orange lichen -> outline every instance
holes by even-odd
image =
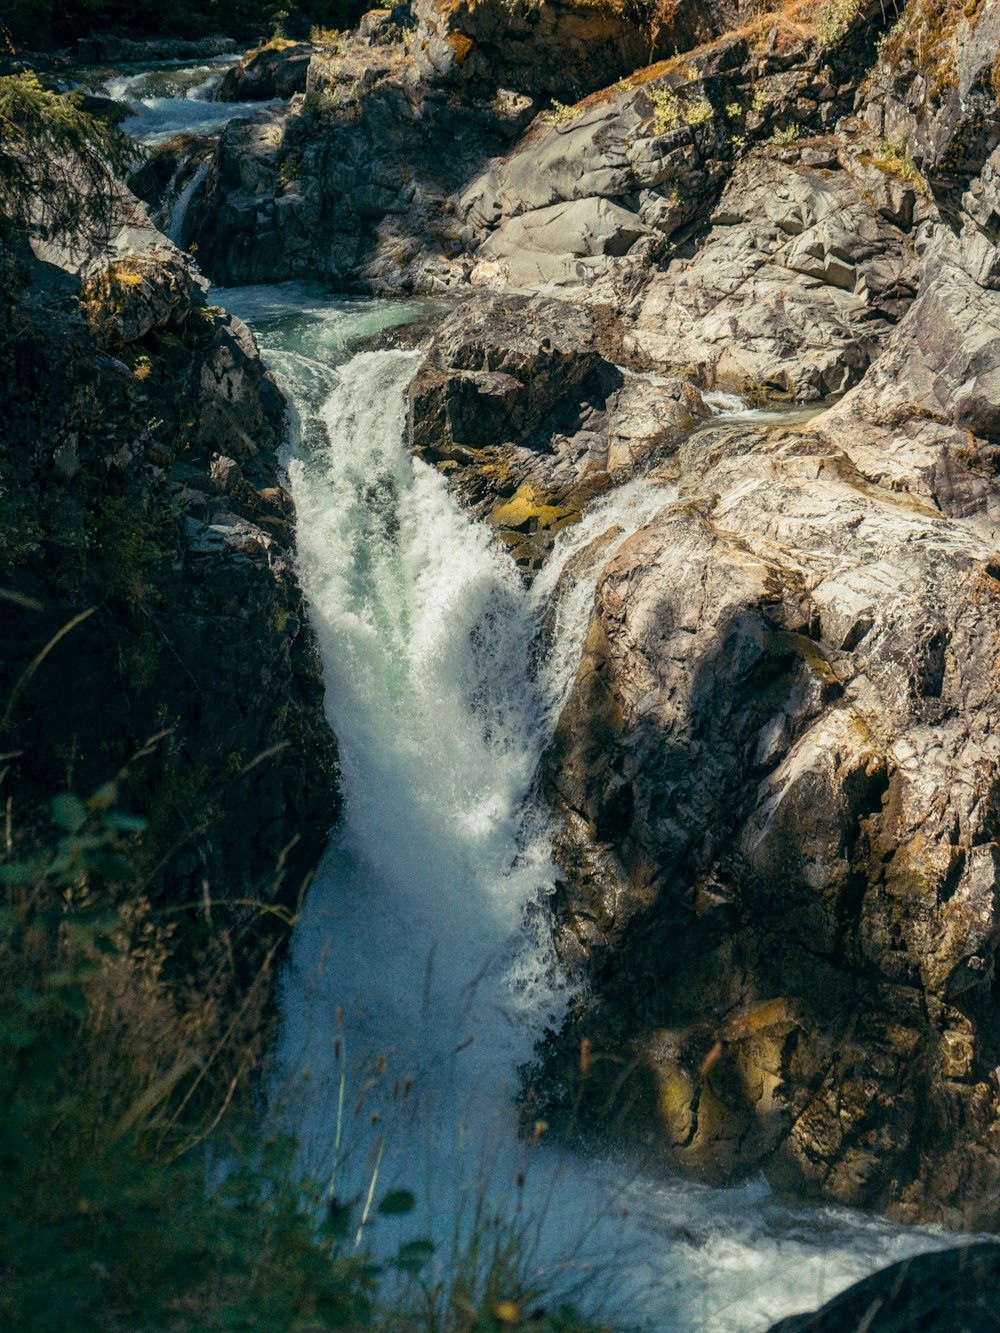
[[[472,49],[474,44],[472,39],[458,30],[454,30],[448,34],[446,41],[455,53],[457,62],[461,64],[466,60]]]

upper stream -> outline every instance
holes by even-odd
[[[182,132],[200,135],[218,134],[231,119],[258,113],[266,103],[231,103],[215,101],[215,93],[227,68],[238,62],[239,56],[223,55],[202,63],[166,62],[148,66],[135,66],[108,76],[91,77],[85,81],[106,96],[127,104],[134,113],[123,122],[123,129],[141,142],[153,145]]]
[[[869,1271],[942,1240],[843,1209],[783,1204],[761,1180],[728,1191],[647,1175],[609,1142],[605,1156],[581,1158],[543,1135],[535,1149],[516,1136],[518,1071],[566,1000],[541,908],[553,876],[548,819],[532,798],[533,777],[576,669],[598,572],[569,562],[592,538],[615,527],[619,542],[674,499],[672,488],[638,479],[595,503],[584,522],[561,533],[551,560],[529,589],[485,526],[469,520],[435,470],[410,456],[403,441],[405,391],[421,354],[410,350],[353,350],[362,339],[424,313],[417,304],[331,298],[304,284],[217,290],[212,298],[248,320],[294,410],[288,470],[298,510],[299,567],[325,664],[328,716],[341,746],[345,810],[307,899],[284,978],[275,1107],[300,1135],[305,1162],[340,1199],[377,1200],[388,1187],[409,1187],[418,1197],[416,1212],[400,1220],[372,1215],[365,1234],[374,1247],[429,1233],[447,1249],[456,1217],[467,1226],[481,1203],[489,1214],[517,1215],[541,1269],[556,1266],[567,1291],[582,1277],[619,1323],[685,1333],[758,1331],[788,1312],[811,1308]]]

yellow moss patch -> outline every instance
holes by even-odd
[[[473,47],[474,43],[471,38],[456,29],[449,33],[446,39],[447,43],[455,53],[457,62],[461,64],[466,60]]]
[[[523,532],[533,532],[549,528],[573,516],[572,510],[549,503],[535,491],[531,485],[526,483],[520,487],[512,498],[489,514],[490,525]]]

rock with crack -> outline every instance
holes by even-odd
[[[712,216],[712,229],[703,241],[673,259],[661,274],[654,273],[638,302],[629,344],[635,352],[695,376],[700,383],[734,390],[751,386],[783,392],[803,402],[843,391],[859,381],[877,354],[881,342],[915,295],[920,275],[914,230],[929,209],[915,185],[895,181],[871,165],[859,141],[843,133],[784,152],[746,159],[737,166]]]
[[[765,1168],[775,1181],[906,1218],[997,1225],[995,1179],[1000,1160],[995,954],[1000,937],[996,842],[1000,774],[995,677],[1000,625],[1000,579],[992,542],[918,495],[868,481],[820,418],[807,426],[703,430],[676,452],[681,498],[623,544],[601,576],[581,666],[544,765],[546,788],[564,818],[556,910],[563,956],[593,983],[593,1000],[549,1047],[546,1076],[576,1101],[581,1038],[586,1040],[585,1106],[625,1126],[648,1149],[714,1181],[729,1181]]]
[[[462,305],[439,326],[430,349],[409,390],[409,441],[416,454],[439,467],[474,513],[489,520],[525,571],[536,569],[548,553],[559,529],[577,519],[589,500],[653,462],[666,459],[709,410],[698,391],[682,380],[631,374],[601,354],[601,323],[595,312],[549,298],[482,296]]]

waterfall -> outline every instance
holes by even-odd
[[[182,245],[184,223],[190,203],[207,176],[210,164],[208,160],[203,160],[197,167],[180,190],[170,207],[169,220],[165,233],[172,242],[179,246]]]
[[[362,1196],[373,1175],[418,1192],[417,1234],[427,1234],[483,1187],[499,1211],[506,1197],[534,1221],[539,1263],[606,1266],[625,1320],[679,1332],[750,1333],[793,1311],[811,1307],[881,1265],[941,1241],[836,1207],[784,1206],[760,1180],[728,1190],[646,1177],[609,1145],[607,1159],[581,1159],[544,1143],[535,1153],[515,1136],[518,1066],[566,1001],[565,987],[539,912],[553,876],[548,819],[531,801],[533,776],[576,671],[599,570],[621,542],[673,500],[674,490],[640,477],[591,506],[582,523],[562,531],[547,565],[529,589],[484,526],[469,520],[435,470],[410,456],[403,442],[404,394],[421,353],[397,350],[351,352],[351,342],[416,316],[416,305],[329,298],[302,283],[216,292],[216,298],[251,323],[295,411],[289,472],[298,510],[299,566],[324,659],[330,719],[341,745],[346,810],[305,904],[283,983],[279,1067],[301,1091],[295,1123],[307,1154],[344,1197]],[[346,1104],[348,1160],[336,1148]],[[587,559],[587,547],[599,537],[601,558]]]

